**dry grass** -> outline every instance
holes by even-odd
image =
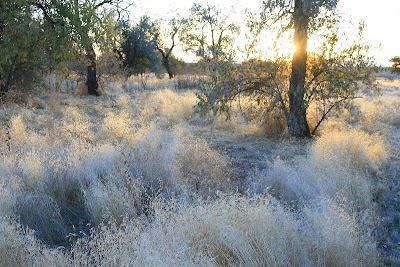
[[[174,202],[155,202],[153,206],[155,212],[151,228],[143,229],[140,223],[128,221],[118,227],[114,224],[105,225],[89,239],[83,240],[73,248],[74,254],[78,256],[80,262],[90,263],[96,266],[378,266],[377,255],[372,241],[360,231],[355,221],[343,210],[329,201],[320,201],[306,207],[302,212],[291,212],[269,197],[262,197],[250,199],[236,196],[223,196],[219,200],[208,203],[201,203],[193,206],[179,205]],[[115,257],[116,253],[122,257]]]
[[[110,112],[107,113],[103,121],[103,130],[105,135],[113,137],[117,141],[124,139],[128,140],[133,138],[134,121],[129,113],[125,111],[122,111],[117,114]]]
[[[135,103],[140,111],[139,118],[142,125],[148,124],[151,122],[156,122],[164,127],[170,127],[185,122],[194,116],[194,107],[198,101],[196,95],[192,92],[187,91],[187,92],[178,93],[169,89],[164,89],[158,91],[141,94],[138,99],[136,99]]]
[[[266,189],[279,199],[283,200],[288,203],[297,203],[304,200],[322,197],[331,199],[341,203],[354,210],[360,209],[365,210],[372,206],[374,196],[384,184],[384,171],[389,159],[388,150],[384,142],[380,136],[367,134],[359,130],[348,130],[344,131],[327,132],[320,137],[310,146],[306,155],[296,157],[290,160],[283,160],[279,158],[269,163],[269,168],[253,177],[259,185]]]
[[[399,95],[386,94],[386,95],[373,99],[359,103],[361,127],[364,131],[371,132],[379,132],[386,129],[391,128],[387,126],[395,126],[400,124],[400,99]]]
[[[259,170],[257,165],[241,171],[249,174],[242,180],[238,179],[234,157],[247,147],[230,146],[234,153],[224,150],[223,144],[242,141],[245,136],[280,135],[285,132],[279,113],[263,119],[265,124],[253,124],[236,107],[230,122],[223,118],[199,117],[194,111],[196,97],[193,91],[178,92],[165,87],[166,80],[147,81],[152,90],[126,90],[138,83],[137,77],[124,82],[116,81],[108,83],[106,94],[98,98],[69,95],[59,95],[47,101],[45,110],[14,105],[0,111],[0,120],[4,127],[0,131],[0,237],[0,266],[379,266],[379,258],[372,233],[375,229],[374,219],[366,219],[362,216],[376,217],[375,200],[383,186],[390,155],[385,137],[386,132],[399,124],[399,98],[393,87],[388,95],[377,98],[363,99],[356,104],[357,108],[340,119],[333,119],[323,125],[316,139],[305,144],[288,143],[288,139],[270,139],[275,148],[259,150],[269,154],[256,156],[272,159]],[[62,244],[71,250],[54,249]],[[247,195],[235,195],[234,192],[247,192]],[[264,192],[261,196],[254,196],[255,192]]]

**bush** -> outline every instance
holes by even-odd
[[[169,89],[165,89],[159,91],[153,92],[147,95],[145,102],[146,106],[141,109],[142,110],[139,116],[141,121],[141,125],[145,125],[152,121],[157,121],[161,125],[165,127],[170,127],[174,125],[182,123],[187,120],[194,116],[194,107],[197,101],[196,95],[192,92],[177,93]],[[140,103],[137,104],[141,105]]]

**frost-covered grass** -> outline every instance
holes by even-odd
[[[251,198],[236,196],[221,196],[218,200],[198,203],[194,205],[180,205],[175,202],[155,202],[153,220],[150,227],[142,230],[142,225],[135,226],[135,222],[128,221],[119,226],[114,223],[103,225],[90,237],[80,240],[72,249],[80,261],[98,266],[375,266],[378,262],[378,256],[371,238],[359,229],[354,219],[338,206],[327,200],[321,200],[305,206],[303,210],[298,212],[289,211],[273,198],[266,196]]]
[[[387,131],[398,126],[399,96],[391,86],[389,94],[379,97],[364,99],[356,103],[356,109],[325,124],[315,139],[302,144],[287,137],[280,121],[259,125],[250,123],[236,111],[231,122],[223,118],[201,117],[194,112],[196,97],[193,91],[175,91],[160,82],[147,79],[148,90],[133,88],[140,80],[109,82],[106,95],[98,98],[68,95],[58,95],[44,103],[45,109],[9,105],[0,109],[0,121],[4,126],[0,130],[0,237],[0,266],[380,266],[381,260],[378,252],[376,231],[379,227],[380,201],[386,189],[387,166],[391,164],[390,140],[386,138]],[[266,158],[263,168],[249,164],[244,171],[235,156],[256,150],[256,146],[246,148],[245,137],[276,133],[281,137],[270,139],[275,148],[258,150],[258,156]],[[231,142],[244,144],[227,150],[223,147]]]
[[[289,160],[283,160],[279,157],[272,161],[268,162],[269,167],[255,177],[255,181],[262,189],[268,191],[277,198],[289,203],[295,203],[322,197],[330,199],[342,204],[351,210],[366,210],[373,207],[375,195],[379,194],[385,183],[385,169],[388,163],[388,150],[381,137],[367,134],[359,130],[349,130],[345,131],[327,132],[310,145],[306,155],[297,156]]]

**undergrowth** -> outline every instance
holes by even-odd
[[[47,102],[44,110],[14,105],[0,109],[0,119],[3,126],[0,131],[0,236],[0,266],[379,266],[381,262],[375,234],[379,221],[377,207],[386,186],[386,168],[391,158],[386,137],[387,130],[398,125],[398,98],[394,95],[368,99],[355,103],[355,108],[341,117],[334,118],[322,126],[314,140],[301,145],[305,152],[280,158],[279,153],[265,156],[265,169],[249,168],[245,177],[238,176],[235,161],[217,141],[226,138],[239,142],[246,136],[274,135],[277,146],[289,140],[278,117],[264,118],[263,124],[253,124],[236,109],[230,122],[224,118],[202,117],[195,113],[196,97],[193,91],[176,92],[157,83],[152,90],[133,89],[135,81],[128,81],[132,85],[115,82],[108,84],[110,93],[96,99],[82,96],[61,96],[57,101]]]

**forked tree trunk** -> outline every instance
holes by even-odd
[[[156,42],[156,47],[157,49],[160,53],[162,57],[163,61],[163,65],[165,68],[168,74],[170,79],[171,79],[175,76],[174,75],[171,69],[169,61],[169,57],[174,46],[166,53],[162,48],[161,49],[157,43]]]
[[[170,67],[169,61],[169,57],[163,57],[163,64],[168,74],[170,79],[171,79],[175,76],[174,75]]]
[[[99,91],[99,87],[97,78],[97,74],[96,55],[93,46],[93,44],[90,44],[87,49],[86,53],[86,57],[88,61],[87,70],[87,79],[86,83],[89,95],[93,95],[98,96],[100,95]]]
[[[296,49],[293,55],[292,64],[292,69],[289,92],[289,102],[290,114],[287,122],[290,133],[292,136],[301,137],[310,137],[310,131],[306,117],[306,108],[304,99],[305,91],[306,64],[307,60],[308,19],[308,15],[304,13],[302,0],[295,0],[295,7],[293,16],[294,26],[294,44]]]

